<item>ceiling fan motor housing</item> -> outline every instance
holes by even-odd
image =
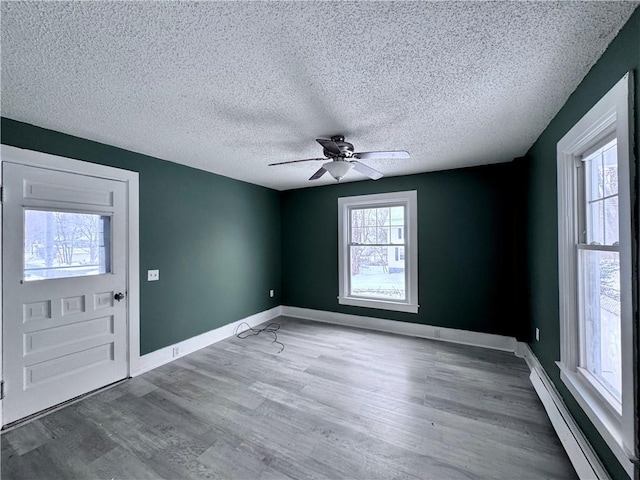
[[[344,141],[344,136],[338,135],[330,137],[334,143],[340,150],[340,155],[338,155],[334,152],[331,152],[323,148],[324,155],[328,158],[349,158],[353,156],[354,151],[354,147],[351,143]]]

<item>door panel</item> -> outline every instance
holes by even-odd
[[[121,379],[127,377],[127,299],[114,301],[115,293],[126,292],[126,185],[122,182],[4,162],[3,167],[5,198],[3,206],[3,362],[6,396],[3,402],[3,422],[9,423]]]

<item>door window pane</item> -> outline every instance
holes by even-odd
[[[29,281],[58,278],[97,275],[111,272],[111,217],[94,214],[33,210],[24,210],[24,280]]]
[[[583,313],[583,367],[593,374],[597,379],[617,400],[621,402],[621,332],[620,303],[620,272],[619,253],[614,251],[580,250],[582,303]]]

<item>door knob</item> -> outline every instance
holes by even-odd
[[[120,292],[114,295],[115,300],[119,301],[118,302],[125,298],[125,294],[124,294]]]

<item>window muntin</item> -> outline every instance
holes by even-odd
[[[87,213],[25,209],[24,214],[24,263],[23,280],[28,281],[97,275],[111,273],[111,216]]]
[[[339,303],[349,305],[417,313],[417,192],[410,191],[339,198]]]

